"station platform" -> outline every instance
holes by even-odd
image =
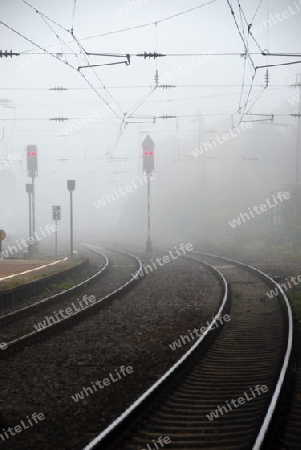
[[[0,261],[0,289],[11,287],[50,275],[54,273],[57,273],[70,267],[78,263],[78,259],[72,259],[69,257],[61,257],[63,258],[42,259],[18,260],[13,259],[11,260],[6,260]]]

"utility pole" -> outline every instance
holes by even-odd
[[[73,199],[72,195],[74,190],[75,190],[75,180],[67,180],[67,189],[69,190],[70,194],[70,255],[72,259],[73,257]]]
[[[155,144],[148,134],[142,143],[143,151],[143,171],[147,176],[147,233],[146,252],[152,252],[151,231],[151,211],[150,206],[151,202],[150,187],[150,176],[154,171],[154,148]]]
[[[27,153],[27,175],[32,179],[31,192],[31,207],[32,219],[31,217],[32,225],[32,237],[36,240],[36,228],[35,205],[35,178],[37,177],[38,173],[37,153],[37,149],[36,145],[28,145],[26,149]],[[32,243],[32,254],[35,254],[37,251],[37,242]]]
[[[28,207],[29,205],[29,238],[30,238],[34,237],[32,235],[32,184],[26,184],[26,191],[28,194],[28,198],[29,202]],[[28,258],[31,258],[32,254],[31,244],[28,247]]]
[[[61,220],[61,207],[59,206],[52,206],[52,220],[55,221],[55,257],[57,257],[57,221],[60,220]]]
[[[199,155],[199,163],[198,167],[199,169],[200,191],[199,219],[200,239],[204,236],[206,220],[206,154],[204,151],[201,158]],[[198,122],[198,148],[201,149],[204,133],[204,119],[201,114],[201,110],[197,111],[198,118],[191,122]]]
[[[300,121],[301,113],[301,75],[300,73],[296,75],[296,85],[299,89],[299,98],[298,119],[297,134],[296,151],[296,185],[301,184],[301,125]]]
[[[201,230],[203,227],[203,235],[204,235],[206,219],[206,154],[204,151],[202,157],[203,161],[200,160],[199,170],[200,174],[200,179],[202,188],[201,188],[203,199],[201,203],[202,214],[201,215]],[[203,141],[204,129],[204,120],[201,116],[198,121],[199,126],[198,147],[200,149],[201,149],[202,139]],[[201,169],[201,165],[202,167],[202,172]]]

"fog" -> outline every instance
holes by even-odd
[[[24,186],[32,180],[27,176],[26,145],[36,145],[38,152],[38,176],[35,180],[36,197],[36,229],[42,229],[52,222],[52,205],[61,205],[61,219],[58,224],[59,253],[68,252],[70,219],[67,180],[75,180],[74,202],[74,240],[79,243],[91,239],[144,244],[147,236],[147,183],[143,175],[142,143],[148,133],[154,141],[154,174],[151,184],[151,238],[154,245],[176,245],[182,242],[191,242],[210,248],[240,244],[255,250],[269,244],[299,246],[296,208],[301,177],[296,181],[296,165],[301,151],[300,130],[300,101],[300,70],[301,4],[284,0],[244,1],[240,2],[187,0],[160,1],[156,0],[76,0],[31,0],[0,0],[1,49],[21,54],[0,58],[0,170],[0,227],[8,235],[2,247],[29,237],[28,197]],[[52,234],[41,241],[40,247],[52,251],[53,239]],[[289,192],[290,198],[278,197],[278,204],[266,203],[280,192]],[[268,206],[251,215],[250,210],[263,204]],[[240,224],[232,226],[229,222],[240,216]],[[125,192],[128,184],[134,188]],[[249,212],[248,218],[239,215]]]

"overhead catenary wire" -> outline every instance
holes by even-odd
[[[107,36],[112,34],[116,34],[125,32],[150,26],[154,25],[155,23],[159,23],[167,21],[172,19],[189,13],[196,10],[212,4],[218,1],[216,0],[211,0],[206,3],[203,3],[195,7],[183,10],[179,12],[161,19],[157,19],[157,20],[152,22],[148,22],[135,26],[120,29],[103,33],[97,35],[89,36],[79,39],[82,41],[92,39],[98,37],[102,37]],[[64,27],[60,24],[52,19],[48,18],[50,20],[55,24],[66,31],[70,31]],[[27,0],[21,0],[33,9],[37,10],[27,2]],[[44,14],[45,18],[49,17]],[[71,41],[67,43],[73,43]]]
[[[248,32],[251,37],[260,51],[260,54],[263,54],[263,49],[262,49],[254,35],[253,36],[252,29],[253,23],[258,11],[259,7],[257,8],[256,12],[253,17],[253,18],[250,23],[248,21],[245,14],[240,2],[239,3],[239,9],[241,13],[246,25],[248,29]],[[254,52],[250,52],[251,55],[256,55],[256,53]],[[262,3],[262,0],[261,1]]]
[[[156,21],[148,22],[135,26],[129,27],[107,32],[101,34],[90,36],[83,38],[80,39],[82,40],[87,40],[92,39],[98,37],[104,37],[112,34],[116,34],[134,30],[154,25],[156,23],[158,24],[175,18],[189,13],[201,8],[208,6],[216,2],[218,0],[211,0],[206,3],[203,3],[195,7],[184,10],[161,19],[157,19]]]
[[[111,99],[115,105],[116,105],[120,112],[122,118],[123,112],[121,108],[110,93],[102,81],[99,76],[94,69],[92,69],[94,74],[107,94]],[[82,45],[76,37],[75,37],[73,33],[72,35],[75,41],[81,50],[85,53],[86,53],[85,50]],[[84,55],[83,55],[86,61],[89,63],[88,58]],[[116,115],[118,115],[117,112]]]
[[[235,53],[222,54],[216,53],[217,54],[212,53],[210,54],[217,56],[235,56],[244,57],[244,70],[245,68],[247,59],[249,62],[250,55],[259,55],[267,57],[267,53],[263,51],[259,53],[251,52],[249,46],[248,38],[246,37],[246,33],[243,24],[243,19],[247,23],[243,10],[239,1],[238,0],[240,19],[241,23],[240,28],[241,28],[244,46],[244,53],[237,52]],[[263,85],[259,84],[256,85],[254,84],[256,72],[252,79],[252,84],[245,83],[245,78],[243,78],[242,84],[236,85],[241,88],[240,95],[239,106],[239,110],[234,113],[236,114],[243,109],[243,105],[242,104],[243,92],[245,88],[250,87],[250,91],[248,93],[247,100],[244,106],[244,113],[249,112],[252,107],[254,103],[250,106],[250,104],[255,98],[255,102],[261,96],[264,91],[257,93],[256,91],[256,98],[251,96],[252,90],[256,86],[263,88]],[[143,104],[148,101],[148,98],[144,99],[149,96],[155,91],[151,89],[154,87],[146,85],[147,86],[138,86],[134,87],[128,86],[117,86],[113,87],[106,86],[94,87],[97,91],[101,89],[105,91],[105,94],[107,94],[106,90],[114,88],[119,89],[125,88],[123,89],[149,88],[152,90],[141,100],[139,100],[137,109]],[[196,87],[225,87],[227,88],[234,87],[234,85],[216,85],[218,86],[210,85],[177,85],[176,88],[185,87],[193,88]],[[166,57],[171,57],[201,55],[209,55],[209,53],[198,53],[194,54],[184,53],[183,54],[177,53],[172,54],[167,54]],[[83,57],[85,55],[91,55],[82,48],[80,53],[70,52],[69,54]],[[206,5],[202,4],[195,8],[192,8],[183,12],[169,17],[169,18],[176,17],[183,13],[189,12],[195,9],[205,6]],[[134,115],[136,111],[135,109],[132,113],[130,109],[127,113],[131,114],[131,119],[135,119]],[[252,20],[253,21],[262,3],[262,0],[258,6],[255,14]],[[157,24],[162,21],[151,22],[155,27],[157,33]],[[126,122],[126,117],[123,116],[118,118],[122,121],[120,122]],[[72,89],[91,89],[91,87],[87,87],[85,88],[69,88]],[[103,54],[107,56],[113,57],[113,54]],[[255,73],[257,68],[265,67],[267,66],[257,66],[255,69]],[[70,33],[70,31],[65,28],[61,26],[64,30]],[[61,25],[53,21],[56,25],[60,26]],[[67,52],[61,52],[67,56]],[[213,2],[208,2],[207,4],[215,3]],[[274,56],[284,56],[280,54]],[[158,62],[156,58],[156,68]],[[73,69],[72,64],[68,63]],[[43,20],[45,21],[51,18],[48,18]],[[76,38],[79,42],[82,40]],[[74,8],[75,6],[76,0],[74,2]],[[105,98],[108,103],[107,96]],[[296,56],[300,56],[297,54],[293,55]],[[158,116],[150,116],[153,117],[160,117]],[[29,2],[23,1],[27,4]],[[156,46],[156,53],[157,51],[157,44]],[[44,50],[42,54],[45,54]],[[278,85],[282,87],[284,85]],[[164,86],[158,86],[159,88]],[[55,55],[49,54],[51,56]],[[93,56],[98,56],[97,54]],[[141,104],[139,107],[139,102]],[[285,56],[288,56],[287,53]],[[290,56],[293,56],[291,53]],[[269,52],[268,56],[270,56]],[[60,58],[56,58],[60,60]],[[120,110],[122,112],[121,107]],[[62,44],[65,45],[65,43]]]
[[[241,84],[190,84],[191,85],[183,84],[174,85],[175,88],[241,88]],[[37,88],[8,86],[6,87],[0,87],[0,90],[13,90],[30,91],[39,90],[46,91],[53,90],[48,87]],[[147,85],[114,85],[112,86],[107,86],[108,89],[141,89],[150,88],[153,86]],[[274,84],[269,84],[269,87],[273,87],[284,88],[294,87],[294,85]],[[90,90],[90,87],[69,87],[64,90]],[[265,84],[254,84],[254,87],[263,87]],[[245,88],[251,86],[251,84],[245,84]],[[96,87],[96,89],[100,90],[105,88],[100,87]],[[160,88],[160,84],[158,87]]]
[[[36,8],[35,8],[26,0],[22,0],[23,2],[31,8],[38,14],[39,14],[56,35],[58,38],[58,36],[54,30],[49,25],[46,21],[46,19],[50,21],[56,25],[69,34],[70,33],[73,39],[76,43],[78,46],[80,50],[80,55],[84,57],[86,62],[89,63],[88,59],[86,55],[86,51],[77,39],[74,34],[73,25],[71,29],[72,30],[69,30],[40,11]],[[93,69],[95,75],[106,91],[106,92],[111,98],[111,99],[119,109],[122,115],[122,110],[111,95],[106,89],[99,76]],[[91,88],[92,84],[92,83],[87,80],[86,76],[84,76],[81,72],[81,75],[89,84]],[[74,20],[75,9],[76,5],[76,0],[74,0],[73,19]],[[108,105],[109,105],[108,101],[104,100],[107,104]],[[67,47],[70,49],[69,45]],[[67,45],[66,43],[63,44]],[[116,115],[118,115],[117,112]]]
[[[72,21],[71,30],[70,29],[71,34],[73,34],[74,28],[75,13],[76,7],[76,1],[78,0],[74,0],[73,7],[72,17]]]
[[[237,21],[234,10],[230,2],[230,0],[226,0],[228,5],[234,21],[234,23],[238,31],[238,33],[243,43],[245,51],[245,54],[247,54],[253,68],[254,69],[255,69],[255,65],[251,57],[248,52],[248,46],[245,41],[244,36],[243,36],[238,24]]]
[[[233,18],[234,22],[244,46],[245,52],[251,64],[253,71],[251,83],[247,96],[246,100],[244,104],[243,109],[241,106],[241,104],[239,104],[239,112],[243,111],[242,112],[239,122],[239,124],[241,124],[243,120],[244,116],[248,103],[253,87],[254,81],[256,74],[256,70],[254,62],[252,58],[249,54],[248,42],[246,42],[237,22],[234,10],[230,2],[230,0],[226,0]],[[243,74],[242,89],[242,93],[243,91],[245,73],[245,70]],[[240,13],[242,11],[239,0],[237,0],[238,2],[239,9]],[[248,39],[249,37],[249,31],[250,27],[248,25]],[[242,26],[243,28],[243,23]],[[242,94],[241,97],[242,99]]]
[[[50,24],[49,22],[50,22],[62,29],[64,31],[68,33],[68,30],[61,25],[56,22],[48,16],[44,14],[39,10],[31,5],[27,0],[22,0],[27,6],[36,12],[47,26],[54,34],[58,40],[61,50],[60,55],[65,56],[71,54],[69,55],[74,55],[72,48],[64,41],[62,37],[58,35],[58,34]],[[63,45],[67,47],[67,48],[70,52],[69,53],[65,52],[64,52],[62,47]]]
[[[76,71],[85,81],[96,94],[107,106],[114,114],[118,116],[111,106],[100,94],[97,90],[90,82],[83,73],[79,72],[76,67],[75,67],[67,61],[62,60],[55,54],[53,54],[49,52],[41,46],[25,36],[23,34],[16,30],[12,27],[4,22],[0,20],[0,24],[1,24],[32,44],[59,61],[69,67]]]

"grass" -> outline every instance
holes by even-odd
[[[290,299],[293,312],[296,317],[297,317],[298,321],[301,321],[301,289],[299,288],[295,289],[290,295]]]
[[[25,283],[27,280],[23,278],[16,278],[18,277],[14,278],[7,284],[6,285],[2,285],[0,289],[2,290],[9,289],[16,287]]]
[[[58,267],[48,272],[43,272],[35,274],[32,278],[28,279],[20,278],[17,276],[8,283],[0,286],[0,292],[7,289],[11,289],[21,285],[25,283],[36,281],[45,277],[47,277],[60,272],[62,268]],[[58,285],[54,284],[49,285],[49,288],[46,289],[48,295],[65,290],[69,289],[77,283],[69,278],[63,282]],[[68,269],[81,263],[82,259],[76,259],[67,262],[69,263],[64,267],[64,270]]]

